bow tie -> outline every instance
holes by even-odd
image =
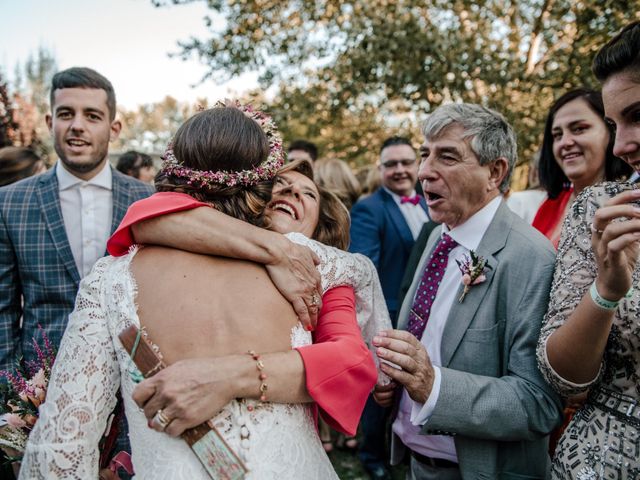
[[[413,196],[402,196],[401,199],[401,204],[410,203],[414,205],[414,206],[419,204],[420,200],[420,196],[417,194]]]

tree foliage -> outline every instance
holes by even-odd
[[[158,154],[163,152],[180,125],[199,108],[207,108],[207,100],[199,100],[194,106],[181,102],[170,96],[166,96],[162,101],[153,103],[140,105],[136,110],[119,109],[119,118],[123,125],[120,137],[111,147],[112,151],[136,150],[152,154]]]
[[[35,53],[31,53],[28,57],[21,73],[18,65],[17,70],[16,78],[19,83],[16,90],[23,91],[28,101],[35,106],[39,114],[43,116],[49,112],[50,103],[49,100],[49,94],[52,77],[58,71],[57,61],[54,54],[46,48],[41,46]],[[20,85],[24,79],[25,85]]]
[[[14,145],[29,146],[34,149],[48,162],[49,157],[53,151],[53,143],[46,126],[45,117],[49,110],[49,92],[51,80],[57,69],[57,62],[53,53],[44,47],[40,47],[35,53],[31,53],[23,65],[18,64],[15,69],[14,92],[11,98],[13,109],[13,117],[17,127],[13,141]]]
[[[10,93],[8,84],[0,72],[0,147],[11,146],[28,146],[34,148],[41,156],[46,157],[46,150],[39,138],[37,132],[37,116],[35,106],[27,100],[19,93]]]
[[[0,148],[13,145],[14,141],[15,133],[17,129],[17,124],[14,119],[14,113],[13,106],[6,81],[3,79],[0,71]]]
[[[182,57],[198,56],[209,68],[208,78],[225,81],[247,71],[260,71],[262,87],[279,86],[274,107],[285,109],[293,108],[309,116],[298,119],[295,128],[303,131],[308,126],[331,146],[352,148],[347,157],[353,161],[361,159],[363,154],[350,126],[388,131],[409,118],[414,119],[413,126],[435,107],[446,101],[466,101],[484,104],[503,112],[516,128],[520,138],[522,161],[527,160],[537,148],[546,113],[555,96],[572,87],[596,84],[589,69],[594,52],[615,32],[632,19],[640,18],[640,0],[430,0],[322,0],[207,0],[211,15],[205,19],[210,31],[210,38],[191,38],[180,43]],[[368,142],[369,148],[377,146],[383,139],[378,137]],[[293,116],[284,110],[279,117],[292,121]],[[166,5],[169,1],[155,0],[155,5]],[[190,0],[173,0],[173,3],[186,3]]]

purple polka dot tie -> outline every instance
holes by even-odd
[[[450,252],[459,244],[448,235],[444,234],[432,254],[427,263],[415,296],[414,302],[410,311],[407,330],[420,340],[426,325],[435,297],[448,263],[448,259]]]

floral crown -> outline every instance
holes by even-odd
[[[266,160],[253,169],[238,171],[223,171],[199,170],[185,166],[176,158],[170,144],[163,157],[163,163],[161,169],[163,174],[188,180],[186,184],[199,188],[221,185],[232,187],[237,185],[246,186],[251,186],[263,181],[272,179],[285,162],[282,147],[282,141],[276,126],[271,117],[258,110],[254,110],[250,104],[243,105],[236,101],[223,102],[219,101],[213,107],[232,107],[237,108],[249,118],[258,123],[267,137],[269,145],[269,154]]]

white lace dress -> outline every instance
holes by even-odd
[[[136,286],[129,268],[136,250],[120,258],[107,257],[98,261],[91,272],[81,283],[75,307],[62,341],[52,375],[46,401],[40,408],[40,417],[30,437],[20,471],[20,479],[96,479],[98,472],[98,443],[116,403],[116,391],[121,387],[130,434],[133,464],[137,479],[197,480],[209,478],[197,458],[184,441],[150,429],[144,414],[131,399],[134,384],[129,374],[130,358],[118,340],[118,334],[131,324],[139,326],[135,302]],[[248,480],[279,479],[338,479],[317,435],[310,404],[265,404],[258,406],[252,401],[232,401],[213,420],[223,437],[245,462],[249,470]],[[351,285],[355,288],[359,324],[368,335],[390,326],[380,286],[371,261],[360,255],[354,255],[325,246],[294,233],[289,239],[310,246],[320,257],[324,290],[341,285]],[[311,343],[311,336],[299,325],[292,330],[292,348]]]

